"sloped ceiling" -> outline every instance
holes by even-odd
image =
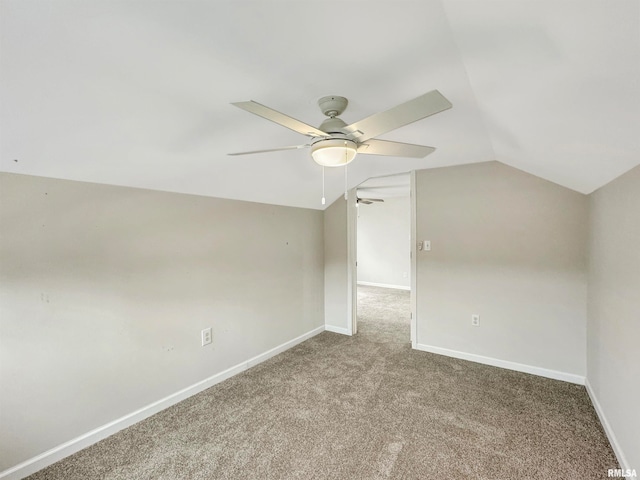
[[[555,0],[335,1],[64,1],[1,0],[0,5],[1,171],[320,209],[321,170],[303,149],[232,158],[226,153],[306,143],[303,136],[231,106],[232,102],[252,99],[316,126],[324,119],[315,102],[324,95],[345,95],[351,103],[342,117],[348,124],[437,88],[454,104],[452,109],[390,133],[380,138],[436,146],[436,152],[422,160],[359,155],[348,169],[347,186],[354,187],[369,178],[433,167],[497,160],[586,194],[640,163],[640,14],[637,0],[593,1]],[[326,171],[327,205],[337,198],[346,188],[343,168]]]
[[[410,183],[410,173],[401,173],[378,177],[374,177],[364,181],[357,188],[357,194],[358,198],[375,198],[382,199],[398,197],[409,197],[411,192]]]

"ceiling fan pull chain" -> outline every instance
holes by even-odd
[[[325,168],[326,167],[322,166],[322,195],[321,204],[324,205],[325,205],[326,201],[325,196]]]

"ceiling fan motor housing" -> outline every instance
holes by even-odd
[[[341,119],[337,117],[331,117],[326,119],[325,119],[319,127],[319,131],[320,130],[327,133],[344,133],[343,128],[347,126],[345,122]]]

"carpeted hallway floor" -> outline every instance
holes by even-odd
[[[409,340],[409,293],[373,287],[359,287],[359,334],[353,337],[325,332],[270,360],[108,438],[28,478],[35,479],[367,479],[576,479],[607,478],[607,468],[617,468],[617,463],[583,387],[521,373],[411,350]]]

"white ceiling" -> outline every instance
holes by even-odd
[[[303,136],[229,105],[234,101],[255,100],[315,126],[324,119],[315,102],[323,95],[345,95],[351,103],[342,117],[348,124],[438,88],[453,104],[454,108],[380,137],[437,147],[437,151],[424,159],[360,156],[348,167],[350,188],[369,178],[425,168],[497,160],[587,194],[640,163],[640,3],[636,0],[575,0],[311,1],[64,1],[0,0],[1,171],[321,209],[321,170],[303,149],[231,158],[226,153],[306,143]],[[344,191],[344,169],[327,169],[327,205]]]
[[[399,197],[410,197],[410,173],[402,173],[378,177],[374,177],[367,180],[360,184],[357,188],[357,194],[358,198],[379,198],[381,199]]]

